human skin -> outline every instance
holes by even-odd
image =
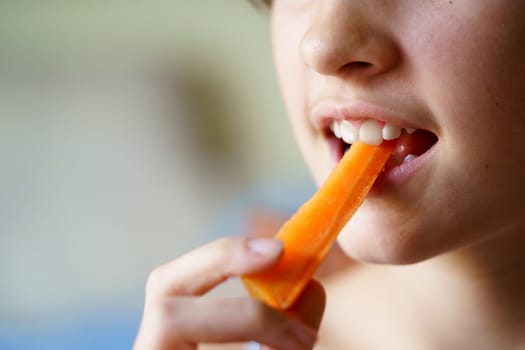
[[[452,1],[418,1],[276,0],[272,8],[273,50],[281,88],[296,138],[305,160],[318,184],[327,176],[333,166],[327,139],[320,125],[311,115],[316,104],[326,100],[349,105],[365,104],[388,110],[396,116],[400,125],[429,130],[440,139],[416,170],[400,184],[390,182],[381,188],[380,194],[369,197],[340,235],[339,242],[349,255],[361,261],[391,264],[413,263],[497,236],[522,234],[525,216],[525,183],[521,180],[525,165],[525,154],[522,150],[525,136],[525,104],[523,82],[525,78],[525,3],[513,0],[489,1],[470,0]]]
[[[525,117],[524,82],[525,74],[525,3],[509,0],[416,1],[278,0],[273,3],[271,15],[274,58],[283,97],[298,145],[316,181],[320,184],[334,166],[327,135],[313,113],[320,102],[349,105],[371,111],[368,117],[381,119],[382,114],[394,115],[398,125],[431,131],[439,141],[419,159],[417,167],[402,176],[389,176],[365,202],[338,237],[338,242],[348,255],[358,261],[391,265],[385,267],[358,264],[325,283],[328,301],[321,333],[321,348],[334,349],[349,347],[369,349],[399,348],[410,349],[511,349],[524,347],[525,305],[524,252],[525,184],[521,179],[525,165]]]
[[[387,173],[339,236],[340,245],[353,260],[378,264],[350,264],[325,281],[327,304],[318,349],[519,349],[525,347],[525,277],[525,236],[524,232],[525,184],[521,179],[525,164],[524,139],[525,75],[525,2],[510,0],[276,0],[271,11],[273,50],[282,94],[299,147],[316,181],[320,184],[335,164],[325,130],[311,112],[319,102],[353,105],[371,113],[366,117],[379,119],[390,114],[399,125],[431,131],[439,140],[418,160],[418,165],[401,176]],[[200,298],[210,289],[227,278],[264,269],[277,261],[283,246],[267,241],[254,251],[244,239],[226,239],[201,247],[156,269],[148,280],[144,316],[134,349],[196,349],[200,343],[255,340],[283,349],[311,349],[324,307],[323,289],[314,282],[306,291],[293,314],[282,314],[250,299]]]
[[[316,341],[316,331],[319,327],[324,309],[325,291],[317,281],[311,281],[296,304],[285,313],[273,309],[256,300],[248,298],[200,298],[206,293],[229,278],[262,270],[278,261],[283,249],[282,242],[273,239],[241,237],[228,237],[211,242],[157,268],[151,272],[146,285],[144,311],[141,324],[134,345],[133,350],[194,350],[203,343],[226,343],[256,341],[272,346],[276,349],[299,350],[311,349]],[[228,349],[240,349],[237,347],[228,347]]]
[[[329,349],[352,347],[371,349],[396,348],[469,349],[520,348],[524,346],[525,302],[524,256],[525,183],[521,180],[525,164],[525,154],[522,150],[525,131],[524,99],[525,59],[525,3],[511,0],[412,1],[276,0],[272,7],[272,33],[274,57],[282,93],[298,145],[317,183],[321,183],[334,166],[326,131],[315,117],[314,108],[323,101],[371,111],[370,118],[382,118],[372,112],[377,109],[395,115],[398,125],[428,130],[437,136],[438,142],[420,159],[416,168],[403,177],[389,176],[365,202],[338,237],[338,242],[348,255],[358,261],[385,264],[390,266],[358,265],[326,283],[328,301],[322,333]]]

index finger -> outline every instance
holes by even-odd
[[[150,274],[146,289],[147,298],[154,296],[197,296],[205,293],[230,277],[259,271],[276,263],[283,250],[283,245],[281,241],[265,238],[234,237],[236,238],[223,238],[196,249],[172,261],[157,268]]]

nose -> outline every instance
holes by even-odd
[[[301,53],[304,63],[313,70],[322,75],[329,75],[370,77],[379,75],[392,69],[400,60],[400,51],[395,40],[387,31],[374,23],[379,23],[375,17],[374,22],[366,20],[371,14],[370,12],[378,9],[366,8],[368,2],[361,2],[361,7],[355,6],[357,2],[344,0],[318,0],[318,8],[314,17],[301,40]]]

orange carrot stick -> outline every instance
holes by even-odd
[[[393,142],[384,142],[379,146],[371,146],[356,141],[351,147],[318,191],[306,202],[299,209],[282,227],[275,238],[284,241],[284,252],[278,263],[267,270],[259,273],[248,275],[242,277],[244,284],[250,295],[261,300],[270,306],[283,310],[289,308],[300,294],[328,252],[338,234],[365,199],[375,180],[382,170],[393,149]]]

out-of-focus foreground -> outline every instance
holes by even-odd
[[[293,193],[309,180],[295,147],[278,94],[271,61],[267,16],[257,12],[245,1],[224,0],[114,1],[11,1],[0,4],[0,349],[109,349],[130,347],[141,315],[144,284],[149,270],[197,245],[223,235],[241,234],[242,213],[247,207],[268,206],[294,207]]]

